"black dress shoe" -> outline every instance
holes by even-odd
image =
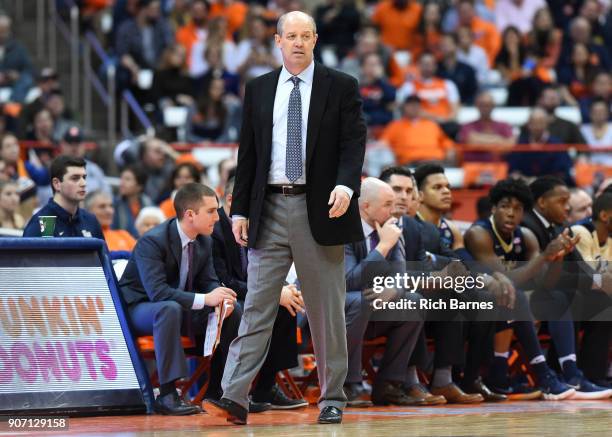
[[[496,393],[490,390],[484,383],[480,377],[471,384],[465,385],[464,389],[468,392],[481,394],[485,402],[499,402],[508,400],[508,397],[505,395],[500,393]]]
[[[271,409],[276,410],[286,410],[299,408],[308,406],[308,402],[304,398],[296,399],[289,398],[276,384],[267,392],[261,393],[256,393],[252,396],[254,401],[268,403],[271,405]]]
[[[210,414],[216,417],[220,417],[224,418],[229,422],[240,425],[245,425],[247,422],[248,411],[243,407],[235,402],[225,398],[221,398],[220,400],[210,399],[205,399],[203,403],[205,410]]]
[[[175,415],[179,416],[186,415],[199,414],[202,410],[197,406],[191,405],[185,402],[179,397],[177,392],[174,391],[165,395],[157,397],[154,403],[154,411],[159,414],[166,415]]]
[[[259,413],[267,411],[271,409],[271,404],[266,402],[258,402],[251,400],[249,403],[249,413]]]
[[[371,397],[374,405],[380,405],[384,406],[389,405],[404,406],[423,405],[427,404],[424,398],[419,396],[415,397],[407,394],[403,389],[399,383],[395,383],[388,381],[383,381],[374,384]]]
[[[342,421],[342,411],[336,407],[331,406],[327,406],[322,409],[318,418],[318,424],[340,424]]]

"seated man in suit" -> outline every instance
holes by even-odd
[[[141,237],[136,245],[120,282],[121,291],[127,305],[133,327],[138,335],[153,335],[160,386],[160,394],[154,404],[155,411],[161,414],[186,415],[200,412],[200,408],[185,403],[180,399],[175,388],[175,381],[188,375],[188,369],[181,341],[181,334],[194,338],[198,347],[202,345],[209,313],[226,300],[232,309],[237,296],[234,291],[220,285],[213,266],[211,233],[218,218],[216,193],[211,188],[197,183],[189,183],[177,192],[174,201],[177,217],[160,224]],[[223,325],[220,344],[212,359],[207,396],[219,395],[221,378],[230,342],[236,337],[240,319],[240,311],[236,310],[229,314]]]
[[[465,357],[464,342],[466,323],[458,321],[436,320],[425,324],[425,328],[419,338],[408,369],[407,388],[411,394],[424,397],[430,406],[442,403],[469,403],[483,401],[493,402],[505,400],[505,396],[492,393],[480,378],[479,371],[483,363],[481,349],[472,347],[475,340],[480,340],[472,334],[468,358],[468,365],[464,365]],[[392,213],[399,221],[403,236],[402,241],[405,247],[406,261],[415,268],[424,271],[437,271],[444,276],[452,274],[466,276],[471,275],[460,262],[450,263],[458,258],[451,249],[441,243],[439,231],[432,223],[414,220],[417,209],[414,205],[415,201],[416,184],[411,171],[402,167],[389,167],[382,171],[380,178],[391,186],[395,195],[394,207]],[[433,394],[418,380],[417,367],[424,369],[430,364],[426,346],[426,333],[435,339],[436,348],[434,358],[434,377],[432,383],[433,389],[437,394]],[[452,370],[464,366],[464,384],[467,394],[452,381]],[[490,290],[500,286],[496,278],[488,277]]]
[[[366,290],[371,289],[375,276],[392,276],[405,273],[405,260],[398,242],[402,231],[396,226],[397,220],[391,216],[394,196],[389,185],[375,178],[366,178],[362,183],[359,204],[362,225],[366,239],[359,242],[345,245],[345,264],[347,296],[345,307],[349,364],[347,377],[345,381],[345,390],[353,400],[352,392],[359,393],[362,380],[361,355],[364,337],[370,339],[380,336],[388,336],[383,359],[372,390],[372,402],[377,405],[422,405],[426,403],[424,398],[411,396],[403,389],[406,378],[407,365],[423,325],[423,321],[369,321],[372,314],[372,306],[362,304]],[[402,297],[418,302],[420,295],[416,293],[405,293]]]
[[[260,370],[258,380],[253,390],[252,399],[257,404],[263,403],[270,404],[272,409],[284,410],[304,407],[309,404],[303,399],[290,399],[284,393],[275,383],[276,373],[281,370],[292,368],[298,365],[297,358],[296,313],[304,311],[304,304],[300,293],[294,285],[285,285],[281,293],[280,306],[275,322],[272,334],[270,347],[265,361]],[[213,260],[216,272],[220,280],[235,291],[239,302],[243,304],[247,294],[247,249],[240,246],[236,243],[232,230],[232,223],[229,217],[234,186],[234,178],[231,174],[224,188],[223,206],[218,210],[220,219],[215,225],[212,236],[213,240]]]
[[[606,388],[597,385],[588,380],[578,368],[576,356],[575,323],[579,322],[584,331],[582,342],[582,363],[589,362],[593,365],[605,369],[608,357],[608,348],[612,331],[610,321],[589,321],[601,312],[610,309],[612,302],[609,295],[612,291],[612,275],[602,275],[597,273],[582,257],[574,247],[578,240],[567,227],[570,192],[565,182],[553,176],[541,176],[529,185],[534,201],[534,207],[523,215],[522,225],[531,230],[537,239],[539,251],[544,251],[548,244],[560,236],[573,243],[570,251],[564,255],[561,271],[558,281],[551,286],[537,288],[531,298],[532,307],[537,318],[546,320],[558,360],[551,360],[551,355],[549,350],[549,361],[551,365],[558,365],[566,381],[576,389],[575,398],[593,398],[606,392]],[[580,310],[579,314],[572,314],[572,310]]]

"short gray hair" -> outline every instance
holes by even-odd
[[[152,206],[142,208],[137,217],[135,221],[135,227],[139,227],[142,222],[146,218],[150,216],[158,219],[160,223],[164,222],[166,219],[165,215],[159,207]]]
[[[283,29],[285,23],[288,19],[300,17],[305,19],[309,21],[312,26],[313,31],[316,35],[317,32],[315,20],[308,14],[301,11],[290,11],[280,16],[277,23],[277,34],[282,36]]]

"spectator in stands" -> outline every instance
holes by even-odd
[[[457,86],[461,99],[461,103],[468,105],[473,104],[474,98],[478,89],[478,84],[475,70],[470,66],[458,60],[457,53],[457,45],[458,43],[456,34],[445,34],[441,40],[441,50],[442,58],[438,64],[437,75],[439,77],[450,80]]]
[[[355,45],[355,36],[359,31],[361,23],[361,19],[360,14],[355,4],[354,0],[327,0],[325,3],[317,7],[314,16],[317,28],[318,38],[317,46],[322,47],[331,47],[340,61]]]
[[[371,53],[364,56],[361,61],[360,93],[363,100],[363,108],[368,126],[383,126],[390,122],[393,118],[393,109],[396,91],[394,87],[390,84],[385,76],[385,72],[380,55],[376,53]]]
[[[376,405],[423,405],[427,403],[424,397],[414,397],[408,394],[403,385],[407,377],[407,364],[411,356],[423,326],[422,320],[412,321],[382,322],[370,321],[373,311],[371,306],[363,303],[367,289],[371,288],[375,275],[392,276],[406,274],[405,256],[398,241],[403,232],[397,225],[397,219],[391,216],[394,200],[394,193],[389,185],[375,178],[365,178],[361,185],[361,194],[359,198],[359,207],[365,240],[345,245],[346,306],[345,304],[347,343],[349,362],[345,385],[350,393],[360,393],[363,379],[361,353],[364,339],[371,339],[383,335],[387,336],[383,359],[372,388],[372,402]],[[416,303],[422,298],[418,293],[403,293],[403,290],[390,290],[386,292]]]
[[[2,14],[0,17],[0,51],[2,55],[0,58],[0,87],[7,87],[11,89],[10,101],[19,102],[23,102],[29,90],[33,85],[33,70],[28,52],[22,44],[13,38],[12,31],[12,20],[6,15]]]
[[[181,163],[175,167],[169,180],[165,192],[170,195],[160,204],[160,208],[164,214],[166,218],[172,218],[176,216],[176,213],[174,209],[174,198],[178,190],[189,183],[200,182],[200,171],[193,163]]]
[[[216,307],[227,302],[231,313],[223,323],[220,344],[213,357],[209,374],[209,393],[215,393],[220,390],[220,382],[230,342],[236,337],[241,315],[240,310],[231,311],[236,298],[235,292],[220,285],[213,266],[211,241],[209,237],[218,218],[217,211],[218,204],[213,190],[200,184],[189,184],[179,191],[174,204],[180,218],[167,221],[153,229],[140,239],[133,252],[120,282],[121,289],[136,335],[153,335],[156,346],[157,367],[160,385],[160,394],[155,401],[154,409],[158,414],[173,415],[197,414],[201,411],[199,407],[184,402],[179,396],[175,387],[176,380],[188,376],[188,369],[181,341],[181,334],[190,336],[201,352],[209,313]]]
[[[153,205],[153,203],[148,195],[144,193],[144,188],[147,182],[147,173],[142,167],[136,166],[128,166],[121,172],[118,195],[114,198],[114,205],[115,213],[111,227],[113,229],[122,229],[128,231],[134,238],[138,238],[139,234],[135,226],[135,220],[142,208]]]
[[[565,144],[585,144],[585,140],[580,131],[579,127],[574,123],[559,117],[555,115],[555,111],[561,104],[561,88],[552,85],[542,88],[538,100],[537,105],[545,110],[549,116],[549,122],[548,129],[551,135],[557,138]]]
[[[87,175],[86,164],[83,159],[64,156],[59,156],[52,161],[50,168],[51,180],[53,192],[53,196],[46,205],[41,208],[28,222],[23,233],[23,237],[40,237],[42,233],[39,221],[39,216],[55,216],[56,218],[53,237],[91,237],[104,240],[101,227],[94,215],[79,207],[80,203],[86,198],[86,179]]]
[[[172,2],[168,2],[165,4],[171,3],[171,9],[168,13],[168,21],[174,31],[178,30],[180,27],[184,26],[189,22],[190,16],[190,0],[173,0]]]
[[[151,229],[160,224],[166,220],[166,218],[161,209],[155,206],[149,206],[141,209],[136,218],[135,222],[135,226],[139,236],[142,236]]]
[[[395,153],[397,163],[401,165],[409,164],[414,165],[420,162],[433,160],[437,161],[452,160],[454,156],[453,151],[453,143],[436,123],[422,116],[422,106],[420,98],[415,95],[411,95],[402,103],[402,117],[398,120],[393,121],[386,126],[381,135],[380,141],[391,149]]]
[[[438,123],[451,138],[454,138],[458,131],[458,126],[456,122],[456,118],[460,103],[459,91],[453,82],[436,76],[437,65],[434,56],[426,52],[420,57],[419,64],[420,78],[405,82],[397,92],[396,99],[398,102],[402,102],[409,96],[414,94],[419,97],[422,104],[422,111],[420,115]]]
[[[222,198],[225,196],[225,188],[229,179],[235,176],[235,173],[237,164],[236,159],[232,157],[233,158],[225,158],[218,162],[217,166],[218,182],[217,186],[216,191],[219,197]]]
[[[599,71],[594,77],[590,89],[590,96],[582,99],[579,102],[581,111],[582,121],[586,123],[590,122],[590,113],[592,102],[595,100],[603,100],[608,106],[608,108],[612,108],[612,78],[609,72],[603,71]],[[609,121],[612,121],[612,111],[609,111]]]
[[[444,12],[442,24],[442,29],[444,33],[454,32],[460,25],[458,9],[458,0],[452,0],[449,2],[439,2],[443,5],[449,5]],[[474,9],[477,15],[487,22],[494,23],[495,19],[494,11],[491,4],[488,0],[474,0]]]
[[[28,160],[23,160],[20,156],[20,147],[17,139],[14,135],[9,133],[3,136],[0,142],[0,159],[5,165],[5,172],[9,178],[19,184],[22,200],[28,197],[28,192],[34,189],[34,184],[42,186],[47,186],[50,182],[49,171],[37,160],[32,161]]]
[[[527,36],[527,45],[529,52],[533,54],[538,60],[538,65],[543,68],[550,69],[554,69],[557,64],[561,50],[562,42],[562,33],[560,29],[555,28],[550,9],[546,6],[538,9],[533,19],[533,24],[532,29]]]
[[[239,42],[236,49],[235,58],[235,62],[238,74],[246,81],[271,71],[283,63],[280,50],[276,48],[267,31],[265,20],[260,16],[253,16],[251,20],[244,23],[248,28],[248,36]]]
[[[475,103],[480,115],[479,119],[463,125],[458,135],[458,142],[465,144],[477,145],[500,146],[507,146],[515,144],[516,138],[510,125],[506,123],[493,120],[491,116],[495,105],[493,98],[488,91],[482,91],[477,95]],[[467,161],[490,161],[496,158],[494,154],[486,152],[475,152],[465,151],[463,159]]]
[[[578,15],[585,18],[589,23],[591,27],[591,32],[594,43],[605,47],[606,35],[606,30],[604,27],[604,21],[602,13],[604,9],[603,3],[601,3],[597,0],[585,0],[582,4]],[[607,6],[609,9],[609,4]]]
[[[610,104],[601,98],[591,101],[590,116],[591,123],[581,126],[581,132],[587,144],[593,148],[604,147],[612,147],[612,123],[610,120]],[[612,153],[609,151],[600,153],[591,153],[589,160],[595,164],[607,165],[612,167]]]
[[[76,123],[72,118],[70,113],[66,108],[65,99],[61,89],[50,92],[45,103],[45,107],[49,110],[53,119],[54,128],[52,136],[55,142],[59,142],[62,138],[68,129]]]
[[[185,70],[185,61],[186,59],[184,47],[178,44],[174,44],[164,50],[159,67],[155,72],[153,80],[152,90],[158,108],[162,109],[174,106],[183,106],[190,107],[194,104],[193,93],[193,87],[191,79]]]
[[[37,78],[37,85],[35,93],[36,97],[31,101],[26,103],[19,116],[19,125],[18,132],[20,136],[25,135],[27,128],[32,124],[34,116],[37,112],[44,108],[45,104],[49,95],[54,91],[61,89],[59,81],[59,77],[56,71],[49,67],[45,67],[40,72]]]
[[[146,139],[140,144],[139,152],[140,162],[147,175],[147,179],[144,191],[152,201],[158,202],[167,181],[175,166],[174,161],[178,158],[179,154],[167,143],[155,137],[151,137]]]
[[[578,99],[589,98],[589,88],[595,76],[599,71],[599,66],[595,63],[592,55],[586,45],[581,43],[576,43],[572,48],[571,60],[569,65],[563,65],[559,68],[558,75],[558,82],[566,87],[566,92],[565,97],[572,105],[576,105]]]
[[[112,251],[132,251],[136,243],[135,238],[126,231],[121,229],[111,229],[114,213],[113,200],[111,194],[101,191],[94,191],[88,193],[85,199],[84,204],[85,209],[94,215],[98,221],[100,225],[109,250]]]
[[[493,24],[477,16],[474,7],[474,0],[459,0],[457,8],[459,17],[459,26],[468,26],[472,30],[474,37],[474,42],[485,50],[489,61],[489,65],[492,65],[502,44],[500,34]]]
[[[498,0],[495,5],[495,15],[497,28],[500,33],[504,31],[507,27],[512,26],[518,28],[521,34],[525,35],[531,31],[533,19],[537,11],[547,6],[545,0]]]
[[[555,175],[569,182],[573,182],[571,175],[571,171],[573,163],[567,152],[545,152],[546,144],[565,144],[560,138],[553,136],[549,129],[550,117],[544,109],[540,108],[534,108],[531,113],[526,127],[519,137],[518,144],[526,145],[530,145],[535,149],[543,149],[542,151],[534,152],[512,152],[507,157],[507,161],[509,165],[509,173],[520,176],[535,177],[542,175]]]
[[[210,12],[210,19],[221,18],[226,22],[225,31],[227,38],[230,38],[243,26],[249,11],[249,6],[244,1],[238,0],[219,0],[211,3]]]
[[[570,191],[569,206],[570,208],[568,218],[568,223],[574,223],[583,221],[591,218],[593,201],[590,195],[582,189],[578,188],[572,188]]]
[[[495,67],[501,74],[505,82],[509,85],[508,90],[508,99],[507,104],[510,106],[532,106],[535,102],[537,94],[537,90],[542,86],[542,82],[535,73],[537,63],[534,57],[528,54],[527,49],[522,39],[519,31],[515,27],[509,26],[504,32],[502,36],[502,46],[495,60]]]
[[[282,370],[295,367],[297,363],[296,314],[304,312],[305,305],[300,292],[294,284],[287,284],[282,288],[280,300],[280,307],[275,320],[267,356],[260,370],[258,380],[253,389],[252,400],[257,403],[270,403],[273,409],[285,410],[307,406],[309,404],[303,399],[289,399],[276,384],[275,379],[276,373]],[[218,210],[219,220],[215,225],[212,236],[213,240],[213,259],[215,270],[220,281],[237,293],[237,299],[243,303],[248,293],[247,282],[248,251],[236,243],[232,230],[230,214],[234,182],[231,178],[223,189],[227,193],[223,198],[222,207]]]
[[[468,27],[462,26],[457,29],[457,59],[462,62],[470,66],[475,70],[478,82],[481,87],[492,82],[491,71],[486,53],[483,48],[473,43],[473,37],[472,30]]]
[[[612,66],[611,59],[606,47],[594,41],[592,37],[592,30],[589,22],[585,17],[578,16],[571,21],[570,27],[569,36],[565,39],[560,57],[560,65],[569,65],[571,62],[573,47],[577,44],[584,44],[588,49],[592,57],[592,62],[605,70],[609,70]]]
[[[84,141],[82,130],[78,126],[74,125],[69,127],[64,135],[60,144],[60,152],[61,154],[77,158],[81,158],[85,160],[87,165],[87,191],[91,193],[98,191],[102,191],[108,194],[112,194],[110,186],[106,180],[106,176],[103,170],[95,163],[85,158],[86,152],[86,145]]]
[[[212,78],[208,84],[208,88],[205,93],[198,98],[196,102],[196,110],[191,118],[191,123],[189,127],[188,137],[192,141],[201,141],[205,140],[221,142],[232,142],[238,139],[239,128],[241,120],[241,105],[239,100],[233,95],[226,93],[225,86],[225,81],[221,78]]]
[[[235,96],[240,96],[240,76],[234,72],[230,71],[227,67],[224,54],[226,50],[218,44],[209,44],[206,49],[205,53],[205,57],[209,67],[206,73],[202,76],[194,80],[195,95],[200,96],[207,92],[210,82],[214,79],[223,79],[225,85],[224,87],[227,93],[230,93]]]
[[[382,42],[389,47],[395,50],[412,50],[415,46],[415,37],[417,28],[421,14],[422,8],[421,4],[415,0],[384,0],[378,3],[371,18],[372,22],[380,28]]]
[[[415,41],[411,53],[413,59],[418,59],[423,52],[430,52],[439,60],[441,57],[440,44],[442,36],[441,23],[442,17],[439,3],[433,2],[428,2],[424,4],[423,9],[417,30],[418,32],[414,37]]]
[[[20,203],[20,197],[18,184],[12,181],[0,181],[0,227],[10,229],[23,229],[25,225],[24,218],[19,214],[18,210]]]
[[[186,54],[186,63],[190,76],[194,78],[205,73],[207,68],[204,56],[208,36],[207,25],[209,9],[209,5],[208,1],[202,0],[196,0],[191,3],[190,12],[191,17],[189,23],[177,30],[176,37],[176,42],[184,47]]]
[[[154,70],[165,48],[171,45],[173,41],[172,32],[165,18],[160,15],[160,0],[138,0],[135,16],[123,22],[117,30],[115,47],[117,56],[121,67],[119,79],[123,86],[134,85],[138,84],[138,76],[142,70]]]

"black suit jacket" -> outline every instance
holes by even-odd
[[[583,259],[578,250],[575,249],[565,256],[563,262],[563,268],[557,286],[561,289],[574,290],[588,290],[592,287],[594,270]],[[539,244],[540,250],[543,251],[551,240],[550,236],[544,225],[532,209],[524,214],[522,225],[531,230],[535,235]],[[556,228],[556,234],[560,230]]]
[[[435,255],[435,261],[432,267],[435,270],[440,270],[446,266],[452,259],[456,259],[457,255],[449,248],[442,244],[439,231],[437,227],[431,223],[416,219],[415,220],[418,225],[424,249],[434,255]]]
[[[350,76],[315,63],[312,91],[308,117],[306,151],[307,206],[310,229],[315,240],[322,245],[336,245],[363,240],[363,235],[357,201],[359,195],[361,175],[365,150],[366,127],[362,113],[362,104],[356,80]],[[257,238],[271,162],[273,109],[277,84],[281,69],[279,68],[249,82],[246,87],[243,118],[231,215],[241,215],[249,218],[249,246],[254,247]],[[354,191],[349,208],[341,218],[329,219],[329,195],[336,185],[345,185]]]
[[[247,278],[242,269],[242,262],[240,256],[240,249],[235,240],[232,230],[232,224],[230,219],[222,208],[218,209],[220,220],[215,224],[212,236],[213,242],[213,262],[216,273],[222,283],[236,292],[239,300],[245,300],[247,291]]]
[[[372,287],[374,277],[379,276],[395,276],[396,273],[404,274],[406,265],[399,251],[399,243],[395,245],[386,258],[376,250],[368,251],[367,240],[362,240],[357,242],[351,243],[345,245],[345,267],[346,291],[363,291],[364,289]]]
[[[120,282],[120,287],[125,300],[128,305],[149,301],[155,302],[172,300],[177,302],[187,310],[192,308],[196,293],[207,293],[220,285],[214,269],[212,257],[212,238],[200,235],[196,238],[193,255],[194,270],[193,281],[194,290],[187,291],[179,289],[181,253],[182,253],[180,237],[177,228],[177,219],[171,219],[152,229],[139,239],[132,253]]]

